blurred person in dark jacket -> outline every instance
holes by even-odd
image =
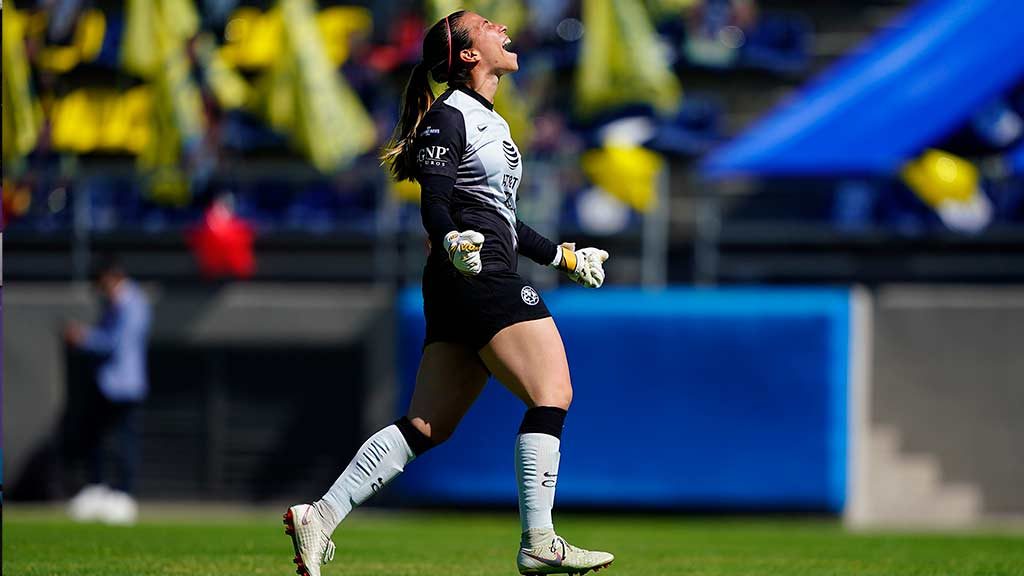
[[[150,305],[145,294],[126,274],[123,268],[115,258],[106,258],[98,270],[97,286],[102,298],[102,310],[99,320],[93,326],[70,321],[64,328],[64,339],[70,346],[92,357],[96,390],[88,410],[86,433],[88,473],[88,484],[71,500],[69,510],[73,519],[81,521],[101,521],[114,524],[133,524],[137,517],[138,507],[133,495],[139,455],[139,441],[141,422],[141,405],[147,395],[146,351],[151,315]],[[104,482],[105,446],[111,440],[115,472],[109,485]]]

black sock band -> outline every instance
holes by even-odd
[[[539,406],[527,410],[525,414],[519,429],[519,434],[530,433],[541,433],[551,435],[560,440],[567,411],[561,408],[549,406]]]
[[[415,455],[419,456],[434,446],[432,440],[415,427],[407,417],[403,416],[393,423],[399,430]]]

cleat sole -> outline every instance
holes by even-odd
[[[613,561],[590,568],[580,570],[576,570],[564,572],[552,571],[554,572],[538,571],[533,571],[519,572],[523,576],[542,576],[550,574],[565,574],[568,576],[582,576],[592,571],[595,573],[609,567],[615,561]]]
[[[299,547],[295,533],[294,516],[290,507],[283,516],[283,523],[285,526],[285,533],[291,537],[293,548],[295,555],[292,561],[297,565],[296,572],[297,576],[309,576],[309,573],[303,562],[300,554]]]

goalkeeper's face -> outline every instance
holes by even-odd
[[[498,76],[519,70],[518,55],[510,50],[511,40],[508,35],[507,26],[492,22],[477,14],[471,12],[464,15],[459,24],[467,29],[473,46],[469,51],[477,53],[479,64],[484,66]]]

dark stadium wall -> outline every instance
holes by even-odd
[[[145,286],[154,304],[154,321],[148,356],[151,392],[144,409],[139,495],[145,499],[194,499],[269,500],[317,493],[330,483],[369,431],[391,420],[394,397],[392,291],[373,287],[258,284],[240,284],[172,290],[158,285]],[[82,420],[82,404],[75,401],[92,382],[80,356],[66,351],[60,337],[61,324],[70,317],[88,321],[95,317],[95,302],[85,285],[23,283],[7,289],[6,330],[20,337],[5,341],[3,370],[6,383],[4,428],[6,477],[10,499],[50,499],[68,495],[83,482],[80,455],[68,450]],[[297,480],[278,464],[288,457],[307,460],[309,472]]]

